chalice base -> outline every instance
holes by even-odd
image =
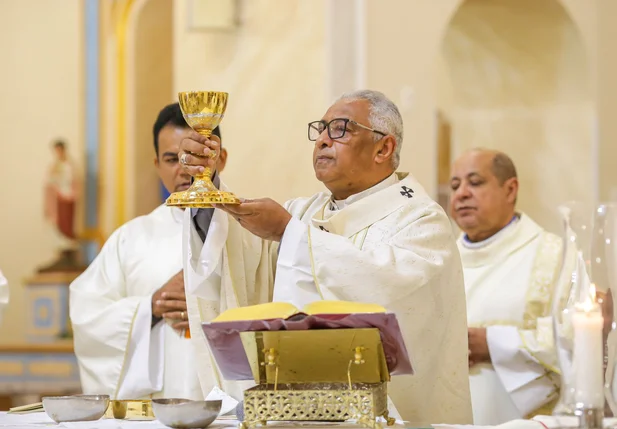
[[[175,192],[168,197],[166,201],[167,206],[183,208],[213,208],[212,204],[239,204],[241,200],[232,193],[218,190],[209,179],[196,179],[192,185],[185,191]]]

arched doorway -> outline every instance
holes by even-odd
[[[593,201],[592,147],[594,116],[587,59],[582,39],[576,26],[559,1],[511,0],[466,0],[460,6],[447,26],[441,46],[436,91],[439,110],[451,128],[450,151],[453,158],[465,150],[479,146],[502,150],[511,156],[516,164],[521,184],[518,207],[549,229],[559,231],[555,209],[558,204],[569,199]],[[440,169],[449,163],[441,160]],[[441,182],[445,175],[439,174]]]

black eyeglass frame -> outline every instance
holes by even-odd
[[[316,141],[318,137],[314,139],[311,139],[311,127],[315,124],[322,124],[325,130],[327,130],[329,138],[333,140],[340,139],[344,137],[347,131],[347,127],[349,123],[353,124],[359,127],[369,131],[374,132],[383,136],[383,137],[387,136],[387,133],[382,132],[367,126],[366,126],[348,118],[335,118],[327,123],[323,120],[315,121],[308,123],[308,130],[307,134],[309,141]],[[330,125],[336,121],[343,121],[344,123],[343,133],[339,136],[335,137],[332,136],[331,131]],[[320,136],[323,132],[323,129],[319,134]],[[312,128],[317,131],[317,128]]]

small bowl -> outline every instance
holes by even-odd
[[[105,413],[109,404],[109,395],[79,395],[75,396],[57,396],[43,397],[42,400],[43,407],[47,415],[57,423],[67,422],[88,421],[92,421],[100,419]]]
[[[153,399],[152,404],[154,415],[161,423],[169,427],[178,429],[191,428],[205,428],[215,421],[220,412],[222,404],[221,400],[194,401],[186,399]]]

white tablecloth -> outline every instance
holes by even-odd
[[[29,429],[54,428],[79,429],[170,429],[157,420],[145,421],[140,421],[120,420],[104,418],[96,421],[65,423],[57,424],[47,416],[45,412],[40,412],[28,414],[8,414],[5,412],[0,412],[0,428]],[[287,422],[269,422],[267,426],[273,429],[284,429],[289,428],[296,429],[300,428],[321,429],[360,429],[360,426],[352,423],[346,424],[333,423]],[[220,419],[211,424],[207,429],[237,429],[239,424],[238,420],[226,419]],[[402,424],[404,422],[398,422],[395,426],[389,427],[393,429],[404,429],[411,426]]]
[[[149,421],[134,421],[109,419],[105,418],[95,421],[57,424],[43,412],[28,414],[9,414],[0,411],[0,428],[27,429],[55,428],[76,429],[169,429],[157,420]],[[568,417],[557,419],[550,416],[538,416],[531,420],[516,420],[497,426],[484,426],[437,424],[431,425],[436,429],[554,429],[566,427],[577,428],[577,418]],[[267,425],[276,429],[293,428],[308,428],[315,429],[324,428],[331,429],[335,427],[349,429],[360,427],[354,424],[322,423],[276,423],[272,422]],[[223,419],[214,422],[209,428],[214,429],[237,429],[239,423],[235,420]],[[392,429],[409,429],[416,426],[408,423],[398,422]],[[605,427],[613,427],[617,425],[617,419],[605,419]]]
[[[104,418],[96,421],[65,423],[57,424],[47,416],[45,412],[40,412],[28,414],[8,414],[5,412],[0,412],[0,428],[27,429],[55,428],[76,429],[170,429],[156,420],[146,421],[140,421],[120,420]],[[236,429],[239,423],[234,420],[220,420],[212,424],[209,428],[216,429]]]

